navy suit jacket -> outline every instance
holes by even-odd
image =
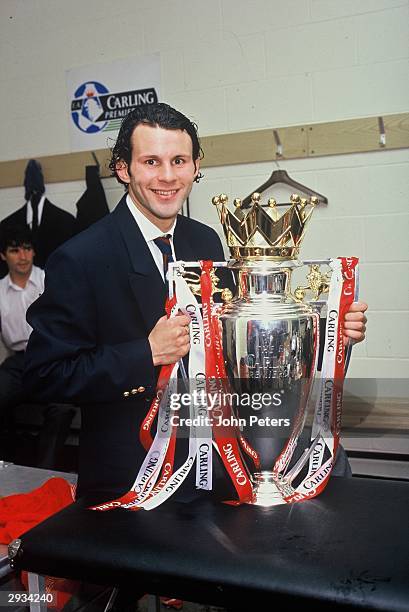
[[[166,293],[165,285],[143,237],[128,208],[124,197],[113,212],[64,244],[51,255],[46,267],[45,292],[28,310],[27,319],[33,328],[26,354],[25,382],[29,391],[42,401],[66,401],[78,403],[82,409],[82,422],[79,471],[79,494],[96,490],[120,493],[128,489],[145,454],[139,442],[139,427],[154,395],[158,371],[153,365],[148,335],[164,312]],[[190,261],[201,259],[224,260],[222,245],[215,231],[207,226],[179,215],[174,234],[174,245],[178,259]],[[124,392],[144,387],[145,391],[124,398]]]

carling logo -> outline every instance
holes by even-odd
[[[103,131],[109,131],[118,129],[122,120],[130,111],[138,106],[146,104],[152,104],[158,101],[157,94],[154,88],[128,91],[117,93],[110,93],[106,86],[96,81],[88,81],[79,86],[75,91],[73,100],[71,102],[71,113],[72,119],[77,128],[84,133],[91,134]]]

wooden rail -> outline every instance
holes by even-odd
[[[265,129],[203,137],[201,141],[205,156],[201,166],[209,167],[299,158],[303,158],[405,148],[409,148],[409,113],[397,114],[331,122]],[[46,183],[82,180],[85,174],[85,166],[95,163],[90,151],[40,157],[36,157],[42,164]],[[19,186],[23,184],[24,172],[28,159],[21,159],[0,162],[0,188]],[[108,168],[109,152],[108,148],[94,151],[101,166],[101,177],[111,176]]]

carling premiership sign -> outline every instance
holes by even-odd
[[[68,101],[67,106],[67,112],[70,129],[71,151],[99,149],[108,147],[116,137],[122,120],[130,111],[138,106],[158,102],[160,93],[160,58],[158,53],[147,56],[118,61],[108,64],[99,64],[72,69],[66,72],[66,80]]]

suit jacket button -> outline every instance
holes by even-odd
[[[145,391],[145,387],[141,386],[139,387],[138,387],[137,391],[141,393],[143,393]]]
[[[123,394],[123,395],[125,398],[129,397],[130,393],[127,391],[126,390]]]
[[[134,395],[138,393],[138,389],[135,389],[135,388],[131,390],[131,394]]]

